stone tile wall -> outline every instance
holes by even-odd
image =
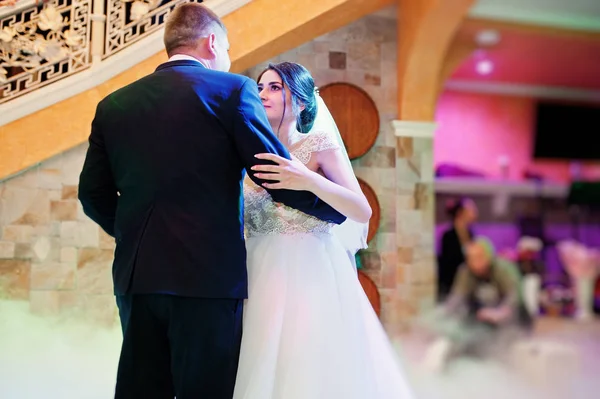
[[[45,315],[75,315],[110,325],[116,321],[116,310],[112,289],[111,267],[115,242],[84,214],[77,198],[77,184],[88,144],[59,155],[24,173],[0,183],[0,292],[4,297],[29,301],[32,312]]]

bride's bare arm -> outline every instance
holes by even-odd
[[[252,168],[255,172],[260,172],[254,175],[258,178],[273,182],[263,184],[264,187],[271,189],[285,189],[310,191],[337,211],[356,222],[365,223],[369,221],[372,211],[355,177],[352,169],[340,149],[314,152],[319,169],[324,173],[322,175],[307,168],[303,163],[296,159],[288,160],[273,154],[257,154],[257,158],[271,160],[278,165],[258,165]]]
[[[339,150],[328,150],[319,152],[313,154],[316,158],[318,165],[324,176],[317,173],[316,172],[309,190],[342,214],[355,221],[361,223],[369,222],[372,212],[371,208],[358,183],[355,176],[346,159],[344,154]]]

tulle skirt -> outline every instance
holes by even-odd
[[[331,235],[275,235],[248,238],[249,298],[245,304],[242,346],[234,399],[411,399],[413,395],[393,349],[357,278],[357,273],[339,242]]]

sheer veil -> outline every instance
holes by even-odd
[[[360,223],[348,218],[344,223],[334,226],[333,233],[342,244],[351,260],[352,264],[356,266],[355,257],[356,252],[367,247],[368,223]],[[338,142],[344,154],[350,174],[356,179],[352,166],[341,135],[337,126],[328,108],[320,95],[316,90],[317,112],[314,124],[309,133],[316,132],[324,132],[330,134],[332,139]]]

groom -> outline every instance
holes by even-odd
[[[271,131],[255,82],[245,77],[227,73],[230,66],[226,28],[214,13],[197,3],[187,3],[175,8],[166,24],[164,39],[169,61],[159,66],[155,72],[111,94],[99,103],[92,126],[87,155],[80,178],[79,197],[85,213],[116,240],[113,270],[114,287],[124,335],[118,371],[115,399],[202,399],[232,399],[241,338],[243,300],[248,296],[241,191],[243,170],[264,162],[254,158],[255,154],[269,152],[289,159],[289,154]],[[345,218],[309,192],[274,190],[269,192],[275,200],[327,221],[340,224]],[[251,175],[256,184],[264,183]]]

